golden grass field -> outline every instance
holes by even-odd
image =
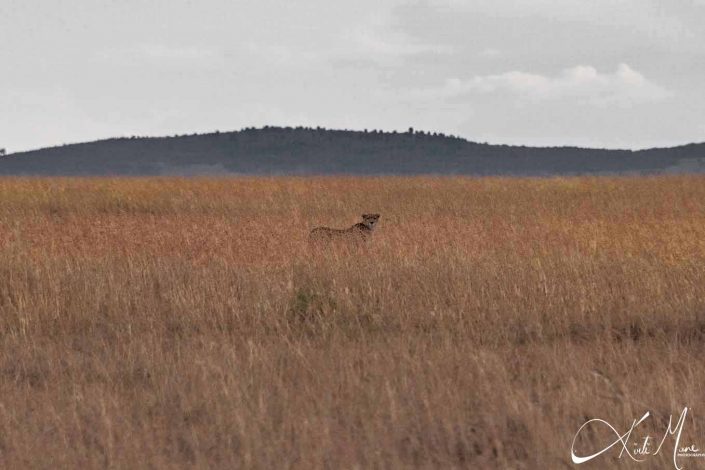
[[[648,410],[653,416],[639,427],[639,435],[662,436],[670,416],[690,407],[680,444],[705,445],[705,176],[536,179],[411,178],[130,179],[0,179],[0,468],[402,468],[574,468],[570,455],[573,436],[588,418],[603,418],[623,432]],[[357,222],[363,211],[383,214],[376,232],[365,248],[309,248],[305,237],[313,226],[345,227]],[[673,439],[669,438],[660,453],[639,464],[612,451],[579,468],[673,468]],[[582,434],[577,447],[585,455],[616,438],[598,431]],[[680,460],[684,468],[704,468],[705,459]]]

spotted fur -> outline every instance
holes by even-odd
[[[380,217],[380,214],[362,214],[362,221],[346,229],[337,229],[326,227],[318,227],[313,229],[310,233],[309,240],[313,242],[326,242],[336,240],[361,241],[366,241],[371,235]]]

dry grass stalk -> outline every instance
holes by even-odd
[[[683,441],[702,439],[705,313],[705,177],[664,177],[660,178],[520,179],[403,178],[159,179],[0,179],[0,467],[102,467],[361,467],[561,468],[570,462],[570,440],[587,417],[599,417],[626,425],[649,409],[658,417],[653,431],[683,406],[692,406],[696,420],[688,424]],[[308,249],[307,232],[316,225],[349,226],[365,211],[383,215],[370,243],[360,248]],[[671,463],[668,453],[638,468],[662,468]],[[612,456],[601,461],[602,466],[630,465]]]

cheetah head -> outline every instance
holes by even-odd
[[[380,217],[380,214],[362,214],[363,224],[369,228],[369,229],[373,229],[377,223]]]

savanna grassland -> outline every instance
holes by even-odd
[[[648,410],[652,414],[633,434],[661,439],[670,417],[690,407],[680,444],[705,447],[705,177],[679,177],[558,179],[381,178],[165,179],[0,179],[0,468],[399,468],[571,468],[570,446],[579,427],[590,418],[604,418],[623,433]],[[363,212],[381,212],[379,227],[366,247],[309,248],[305,236],[316,225],[344,227],[355,223]],[[673,438],[668,438],[661,453],[637,464],[615,448],[581,468],[673,468]],[[575,448],[585,455],[606,446],[615,436],[597,427],[581,435]],[[685,469],[705,466],[705,458],[680,460]]]

